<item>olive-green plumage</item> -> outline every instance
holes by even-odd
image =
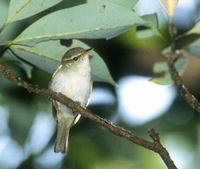
[[[57,68],[52,77],[52,80],[49,88],[57,92],[60,92],[75,101],[80,102],[81,106],[85,107],[87,106],[92,87],[91,72],[88,54],[91,49],[86,50],[82,48],[78,47],[77,48],[73,48],[66,52],[62,58],[61,65]],[[57,124],[57,135],[55,144],[54,151],[57,152],[65,153],[67,149],[69,132],[70,128],[75,124],[76,124],[80,117],[80,114],[77,112],[72,112],[72,110],[66,106],[56,101],[52,101],[53,109],[53,114]]]

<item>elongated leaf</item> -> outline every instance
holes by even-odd
[[[159,29],[168,23],[168,19],[167,12],[164,8],[160,1],[161,0],[151,0],[151,2],[148,0],[141,0],[135,5],[134,9],[140,16],[152,14],[155,14],[156,13],[158,18],[159,28]]]
[[[18,45],[14,45],[10,48],[17,54],[17,57],[29,62],[30,63],[43,70],[47,72],[52,73],[57,68],[60,63],[61,59],[65,52],[71,48],[75,47],[79,47],[88,48],[90,47],[80,41],[74,40],[71,46],[70,47],[66,47],[62,46],[58,40],[56,41],[50,41],[39,43],[33,47],[30,47]],[[98,54],[94,51],[92,51],[91,54],[91,60],[92,76],[94,81],[100,81],[107,82],[113,84],[115,83],[111,76],[109,71],[105,63]],[[5,57],[9,59],[15,59],[16,61],[16,56],[12,55],[8,52],[6,54],[5,52]]]
[[[137,38],[142,39],[149,38],[155,35],[153,31],[150,29],[144,29],[146,30],[141,30],[137,32]]]
[[[18,21],[20,22],[14,22],[10,24],[5,28],[7,29],[3,29],[1,33],[0,34],[0,43],[1,43],[0,45],[5,45],[9,43],[8,41],[10,41],[17,37],[21,32],[21,30],[23,26],[23,20],[22,22]]]
[[[137,32],[137,37],[140,38],[148,38],[154,36],[152,35],[156,35],[162,38],[163,38],[160,32],[159,31],[158,21],[157,14],[155,13],[152,14],[144,15],[143,14],[142,18],[145,22],[144,26],[148,27],[146,28],[148,29],[141,30]]]
[[[190,53],[194,56],[200,57],[200,21],[196,23],[194,27],[185,34],[178,39],[176,43],[178,48],[180,48],[184,49]]]
[[[155,78],[150,79],[151,82],[161,85],[169,85],[173,83],[173,81],[169,73],[165,73],[163,76]]]
[[[140,0],[134,7],[133,9],[146,21],[145,24],[145,26],[150,28],[150,29],[149,33],[151,31],[156,35],[162,39],[166,39],[167,35],[164,34],[166,34],[166,30],[164,30],[164,29],[168,22],[168,17],[166,12],[164,8],[160,2],[160,0],[151,0],[151,2],[150,4],[148,0]],[[149,5],[146,5],[147,4]]]
[[[130,10],[105,0],[96,1],[85,4],[68,9],[64,9],[50,14],[42,18],[33,24],[29,27],[20,35],[12,43],[16,44],[22,43],[25,44],[29,42],[38,42],[51,39],[68,39],[75,38],[82,39],[80,38],[93,39],[104,38],[108,39],[116,36],[123,32],[127,31],[129,29],[134,25],[139,25],[144,24],[144,21],[130,9]]]
[[[127,8],[132,9],[134,6],[138,1],[139,0],[108,0],[111,2],[117,4],[121,6],[123,6]]]
[[[185,35],[179,38],[176,43],[177,44],[177,48],[186,50],[188,52],[192,54],[193,56],[200,57],[200,34],[190,33],[192,34]]]
[[[144,20],[148,23],[150,23],[148,24],[152,27],[158,28],[159,27],[157,14],[156,13],[152,13],[152,14],[143,15],[142,18]]]
[[[53,6],[58,3],[62,1],[63,0],[11,0],[10,2],[8,16],[8,21],[15,21],[23,19],[29,17],[38,13]]]
[[[200,38],[191,43],[187,46],[186,45],[185,50],[192,54],[193,56],[200,57]]]
[[[151,79],[150,81],[155,83],[157,84],[164,85],[168,85],[172,83],[173,83],[173,81],[170,75],[168,66],[166,62],[158,62],[154,64],[153,68],[153,72],[157,74],[161,74],[161,76],[157,77]]]
[[[186,34],[200,34],[200,21],[195,24],[195,26]]]
[[[0,27],[3,25],[6,19],[8,10],[8,1],[6,0],[1,0],[0,5]]]
[[[166,62],[157,62],[156,64],[155,62],[153,69],[154,73],[159,74],[160,74],[160,76],[155,78],[151,78],[153,79],[149,80],[155,83],[162,85],[168,85],[173,84],[173,79],[172,79],[170,74],[169,72],[169,68]],[[176,71],[177,70],[180,74],[183,74],[185,69],[187,65],[187,59],[184,57],[180,58],[175,62]]]

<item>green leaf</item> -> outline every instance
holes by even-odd
[[[176,43],[178,48],[180,48],[181,50],[181,48],[186,50],[186,51],[190,53],[194,56],[200,57],[200,21],[198,22],[197,22],[191,30],[190,30],[185,34],[177,39]]]
[[[166,28],[168,24],[168,16],[166,11],[162,5],[161,6],[160,0],[151,0],[151,2],[150,6],[146,5],[147,4],[150,2],[147,0],[141,0],[135,5],[134,9],[139,15],[143,17],[143,18],[146,22],[145,26],[150,28],[153,32],[156,35],[162,39],[165,40],[168,38],[168,34],[165,33],[169,31],[167,31]]]
[[[142,39],[149,38],[155,35],[153,31],[150,29],[143,29],[145,30],[141,30],[137,32],[137,38]]]
[[[160,73],[165,72],[169,70],[168,66],[166,62],[157,62],[156,64],[155,62],[153,69],[154,73]]]
[[[58,3],[62,1],[63,0],[11,0],[10,2],[8,16],[7,22],[9,23],[15,21],[27,18],[40,12],[53,6]]]
[[[142,19],[146,21],[149,25],[151,27],[153,27],[158,28],[159,24],[158,26],[158,18],[156,13],[151,13],[153,14],[144,15],[143,14]]]
[[[137,31],[137,37],[141,39],[148,38],[149,38],[156,35],[157,36],[161,38],[161,39],[165,39],[164,38],[159,29],[158,18],[156,13],[151,13],[153,14],[149,14],[141,16],[141,17],[144,21],[145,23],[142,25],[145,26],[145,29],[142,29],[141,31],[141,29]]]
[[[157,84],[164,85],[168,85],[173,84],[173,79],[171,77],[169,70],[169,68],[166,62],[159,62],[155,63],[153,68],[153,72],[161,76],[150,79],[150,81],[155,83]],[[175,63],[175,67],[177,71],[181,74],[183,74],[185,69],[187,65],[187,61],[186,57],[182,57],[178,59]]]
[[[20,65],[24,70],[25,71],[28,78],[31,79],[32,77],[33,66],[31,66],[31,65],[24,62],[19,62]]]
[[[137,31],[137,37],[140,38],[149,38],[156,35],[161,38],[163,39],[164,38],[161,33],[159,29],[159,27],[158,18],[156,13],[151,13],[153,14],[149,14],[141,16],[142,18],[145,22],[144,26],[148,27],[146,29]]]
[[[117,4],[121,6],[123,6],[127,8],[132,9],[134,6],[138,1],[139,0],[122,0],[124,1],[120,0],[108,0],[111,2]]]
[[[177,47],[179,49],[183,49],[185,50],[194,56],[199,57],[200,57],[200,34],[188,34],[190,35],[185,35],[181,37],[176,41]]]
[[[14,22],[8,25],[7,26],[5,30],[4,28],[0,35],[0,41],[1,45],[6,45],[10,43],[7,41],[10,41],[17,37],[21,32],[21,31],[23,28],[23,23],[25,22],[20,22],[20,21],[18,22]]]
[[[195,41],[186,47],[185,49],[194,56],[200,57],[200,39],[199,39]]]
[[[182,52],[181,50],[183,57],[179,58],[175,63],[175,67],[178,72],[182,75],[184,72],[187,66],[188,61],[186,57],[185,58],[185,54],[183,50]]]
[[[149,80],[152,82],[160,85],[169,85],[173,83],[173,81],[169,73],[164,74],[162,77],[153,78]]]
[[[1,2],[0,7],[0,26],[1,28],[6,20],[8,9],[8,1],[6,0],[1,0],[0,4]]]
[[[200,21],[198,22],[197,22],[191,30],[186,33],[188,34],[200,34]]]
[[[137,31],[137,37],[141,39],[148,38],[149,38],[156,35],[162,38],[163,38],[158,29],[158,21],[157,14],[155,13],[147,15],[140,16],[142,17],[142,18],[145,22],[144,26],[148,28],[141,30]]]
[[[153,68],[153,72],[157,74],[161,74],[159,75],[161,76],[150,79],[150,81],[155,83],[158,84],[163,85],[167,85],[173,83],[172,79],[169,72],[168,73],[169,69],[168,66],[166,62],[158,62],[154,64]]]
[[[77,6],[69,9],[65,9],[58,11],[52,13],[40,19],[34,23],[25,30],[11,43],[16,44],[26,44],[29,42],[38,42],[53,39],[73,39],[71,38],[80,39],[95,39],[104,38],[109,39],[118,35],[128,30],[135,25],[141,25],[145,22],[135,13],[130,9],[129,11],[128,9],[115,4],[105,0],[100,1],[96,1],[82,5]]]
[[[15,45],[11,46],[11,50],[17,55],[17,57],[30,63],[43,70],[52,74],[56,68],[57,68],[60,63],[61,59],[65,52],[71,48],[76,47],[90,48],[87,45],[75,39],[70,47],[65,47],[61,45],[60,44],[58,40],[56,41],[50,41],[39,43],[33,47],[23,46],[19,45]],[[92,76],[94,81],[100,81],[107,82],[113,84],[115,84],[114,80],[113,80],[107,67],[105,63],[99,55],[94,51],[92,51],[91,54],[91,60]],[[8,59],[12,59],[16,60],[16,56],[12,55],[7,51],[4,56]]]
[[[167,12],[163,6],[160,2],[160,0],[151,0],[151,4],[149,4],[149,0],[141,0],[135,5],[134,10],[141,16],[153,14],[156,14],[157,16],[158,22],[158,26],[160,30],[163,26],[164,26],[168,24],[168,17]],[[150,5],[147,5],[148,4]]]
[[[9,48],[13,51],[12,53],[8,51],[4,54],[4,57],[8,59],[15,60],[21,59],[20,60],[20,61],[24,60],[49,73],[52,73],[59,64],[62,57],[66,51],[68,49],[65,47],[60,45],[59,41],[46,41],[48,42],[39,43],[33,47],[31,45],[30,47],[28,46],[14,45]],[[15,53],[15,55],[12,54]]]

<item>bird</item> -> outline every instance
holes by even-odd
[[[79,47],[75,47],[70,49],[66,52],[62,58],[61,63],[58,67],[53,74],[49,87],[53,91],[61,93],[76,102],[79,102],[82,107],[86,108],[88,104],[92,88],[91,68],[90,64],[89,53],[93,48],[86,49]],[[68,140],[70,128],[77,123],[81,116],[78,112],[73,112],[73,110],[57,101],[52,100],[52,108],[53,116],[56,122],[57,128],[57,132],[56,139],[54,147],[54,153],[66,153],[68,146]]]

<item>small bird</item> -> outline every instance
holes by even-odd
[[[89,53],[93,48],[86,49],[86,50],[80,47],[76,47],[69,50],[65,53],[63,57],[60,65],[55,71],[52,78],[49,88],[55,92],[59,92],[65,95],[75,101],[79,102],[82,107],[86,107],[88,103],[92,88],[91,69],[89,59]],[[70,129],[80,118],[80,114],[71,110],[71,109],[57,101],[52,100],[52,107],[53,115],[56,121],[57,125],[57,134],[54,148],[54,152],[59,153],[57,152],[66,153],[68,146],[68,138]]]

